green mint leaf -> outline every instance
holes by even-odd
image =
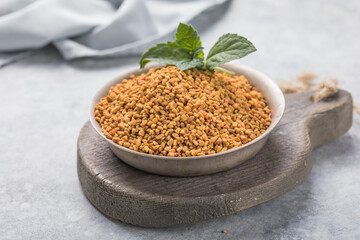
[[[201,44],[200,37],[195,29],[190,25],[185,25],[187,24],[180,23],[177,29],[176,36],[176,42],[179,46],[181,48],[189,50],[193,53],[193,57],[196,58],[204,58],[204,53],[202,52],[202,48]]]
[[[221,64],[232,61],[232,60],[239,59],[257,50],[250,41],[243,37],[236,34],[225,34],[221,36],[211,49],[208,54],[207,59],[206,57],[205,67],[212,72],[215,71],[213,70]]]
[[[176,36],[176,40],[173,42],[159,44],[151,48],[146,52],[143,55],[140,61],[141,68],[143,69],[148,62],[153,61],[169,65],[176,65],[180,70],[184,70],[194,68],[204,69],[205,67],[212,72],[216,69],[220,71],[226,72],[234,74],[218,66],[222,64],[245,56],[257,50],[252,43],[245,38],[236,34],[226,34],[220,37],[210,51],[204,65],[204,57],[203,48],[201,44],[200,38],[196,30],[191,26],[186,24],[180,23],[177,29]]]
[[[177,66],[180,70],[184,70],[192,68],[203,68],[204,64],[203,62],[204,58],[203,48],[201,44],[200,38],[196,30],[192,26],[180,23],[177,30],[176,35],[176,42],[169,42],[165,44],[159,44],[154,47],[150,48],[146,53],[144,53],[140,61],[141,68],[143,68],[147,63],[151,61],[155,61],[160,63]]]
[[[192,55],[190,50],[180,48],[177,43],[169,42],[165,44],[158,44],[154,47],[150,48],[146,53],[144,53],[140,61],[141,68],[143,68],[148,62],[153,61],[165,64],[177,66],[180,70],[184,70],[192,68],[201,67],[203,66],[203,59],[197,58],[194,59]]]

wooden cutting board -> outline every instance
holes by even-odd
[[[100,211],[110,217],[127,223],[149,227],[164,227],[189,224],[221,217],[232,214],[282,195],[302,183],[310,173],[313,164],[311,156],[312,149],[335,139],[348,131],[352,123],[352,98],[348,92],[340,90],[336,95],[322,102],[314,103],[310,100],[313,92],[286,95],[286,107],[284,117],[276,128],[271,134],[265,146],[256,156],[235,168],[228,171],[205,176],[191,177],[170,177],[155,175],[138,170],[124,163],[113,154],[105,141],[99,136],[88,121],[80,132],[78,140],[78,174],[81,185],[85,194],[91,203]]]

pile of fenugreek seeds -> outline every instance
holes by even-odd
[[[200,156],[222,152],[242,145],[249,142],[262,134],[269,126],[271,122],[271,113],[261,93],[251,86],[245,76],[234,76],[221,72],[212,73],[207,70],[193,69],[182,71],[172,65],[166,67],[150,69],[147,73],[139,76],[133,76],[110,88],[108,95],[100,100],[95,107],[95,118],[100,125],[102,131],[107,138],[124,147],[140,152],[164,156]]]

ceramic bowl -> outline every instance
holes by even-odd
[[[258,71],[242,65],[234,64],[225,64],[221,67],[234,72],[237,75],[243,75],[247,78],[251,85],[255,86],[263,95],[272,113],[272,122],[268,129],[261,135],[250,142],[239,147],[228,150],[224,152],[204,156],[184,157],[171,157],[154,155],[138,152],[121,146],[106,138],[94,116],[94,106],[99,102],[101,98],[106,96],[110,87],[115,85],[128,78],[132,75],[138,75],[142,73],[147,72],[149,68],[163,66],[159,64],[150,64],[144,69],[134,69],[124,73],[104,85],[94,96],[90,108],[90,120],[92,125],[97,132],[109,145],[114,154],[124,162],[138,169],[148,172],[162,175],[173,176],[196,176],[209,174],[227,170],[236,166],[253,157],[263,147],[271,132],[279,122],[284,112],[285,106],[285,100],[283,94],[277,85],[269,77]]]

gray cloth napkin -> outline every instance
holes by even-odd
[[[99,0],[0,0],[0,67],[15,60],[30,54],[29,50],[38,49],[52,42],[65,59],[71,59],[85,57],[96,57],[121,56],[141,54],[155,43],[168,40],[176,29],[179,22],[187,23],[200,13],[223,4],[229,0],[115,0],[109,1]]]

